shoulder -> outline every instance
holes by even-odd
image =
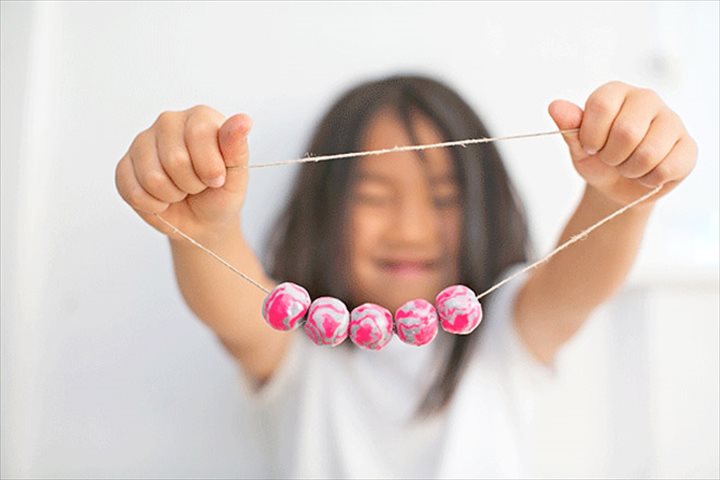
[[[484,333],[486,343],[485,348],[510,359],[511,363],[524,365],[530,368],[550,371],[554,369],[554,359],[544,360],[534,353],[532,346],[526,339],[518,319],[518,303],[529,277],[529,271],[523,271],[527,267],[527,263],[516,263],[505,269],[497,278],[497,283],[513,277],[505,284],[493,292],[483,304],[484,316],[488,324]]]

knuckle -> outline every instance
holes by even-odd
[[[685,125],[682,118],[681,117],[676,111],[668,109],[669,114],[673,122],[674,121],[684,132],[685,130]]]
[[[668,168],[664,164],[660,164],[649,173],[643,177],[644,183],[656,186],[662,183],[668,179]]]
[[[656,91],[650,88],[643,88],[639,90],[641,94],[646,97],[653,100],[659,100],[659,96]]]
[[[136,150],[141,148],[147,144],[154,141],[153,135],[151,131],[146,129],[138,133],[135,137],[131,145],[131,149]]]
[[[682,119],[679,114],[672,110],[666,108],[662,114],[665,118],[669,126],[674,129],[677,129],[677,131],[680,136],[686,132],[684,123]]]
[[[121,180],[123,176],[124,163],[126,157],[123,157],[116,165],[114,173],[114,177],[116,188],[122,195],[122,182]]]
[[[135,187],[128,192],[126,199],[131,206],[138,209],[143,209],[143,205],[148,195],[139,187]]]
[[[643,136],[643,132],[634,124],[630,122],[626,122],[620,123],[615,127],[615,133],[620,141],[631,144],[636,145],[642,140]]]
[[[618,168],[621,173],[629,178],[639,178],[652,170],[653,165],[655,165],[656,155],[655,151],[649,147],[644,147],[638,149],[627,162],[622,163]]]
[[[203,162],[200,162],[196,167],[199,176],[204,180],[211,180],[225,173],[225,169],[218,162],[212,161],[207,161]]]
[[[191,165],[191,161],[190,156],[187,150],[182,149],[178,149],[168,153],[166,156],[164,164],[165,164],[166,168],[172,171],[181,170],[186,168]]]
[[[635,154],[637,166],[645,171],[646,171],[656,163],[657,157],[657,152],[655,148],[650,146],[643,146],[639,147]]]
[[[207,105],[203,104],[199,104],[192,107],[191,107],[190,111],[195,114],[203,114],[212,113],[216,111]]]
[[[155,125],[165,124],[169,123],[173,121],[177,115],[177,112],[165,111],[164,111],[159,114],[157,118],[156,117]]]
[[[586,107],[586,110],[590,111],[592,115],[593,114],[600,116],[607,116],[613,114],[614,110],[613,106],[608,98],[598,95],[590,98]]]
[[[654,90],[647,88],[638,88],[634,93],[641,101],[648,105],[655,107],[659,107],[662,103],[660,98],[658,94]]]
[[[624,82],[617,80],[612,80],[603,85],[605,86],[603,87],[610,88],[626,88],[628,85]]]
[[[218,129],[206,121],[193,121],[188,123],[186,130],[186,134],[189,139],[194,140],[209,137],[212,133]]]
[[[612,80],[602,85],[594,92],[593,96],[599,96],[604,95],[609,93],[612,94],[616,92],[624,91],[628,89],[628,85],[621,81],[616,80]]]
[[[159,192],[166,189],[167,185],[167,180],[164,174],[156,170],[152,170],[147,173],[144,178],[144,183],[146,188],[151,192]]]

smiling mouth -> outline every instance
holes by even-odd
[[[379,261],[380,265],[382,269],[394,275],[410,276],[426,274],[432,272],[437,268],[438,262],[436,261]]]

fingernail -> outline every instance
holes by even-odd
[[[598,151],[590,148],[586,148],[585,150],[588,155],[595,155],[597,152]]]
[[[218,188],[224,185],[225,180],[225,176],[224,175],[220,175],[209,181],[209,186],[216,188]]]

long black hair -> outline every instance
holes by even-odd
[[[345,302],[349,310],[355,308],[346,274],[347,269],[343,225],[349,198],[348,193],[357,161],[329,161],[302,165],[285,208],[270,231],[267,243],[267,271],[272,278],[297,283],[305,287],[313,298],[322,295],[334,296]],[[489,288],[506,267],[527,260],[530,241],[525,213],[497,150],[491,142],[464,148],[451,148],[454,168],[461,192],[463,207],[457,283],[467,285],[477,293]],[[317,126],[307,150],[315,155],[341,153],[360,150],[363,133],[372,117],[383,108],[389,107],[398,113],[414,141],[410,111],[415,110],[426,116],[447,141],[491,136],[484,124],[470,106],[451,88],[438,80],[416,75],[398,75],[360,84],[342,95],[330,108]],[[451,347],[444,353],[443,364],[416,413],[425,415],[441,411],[451,398],[486,322],[493,319],[485,319],[473,334],[453,336]]]

